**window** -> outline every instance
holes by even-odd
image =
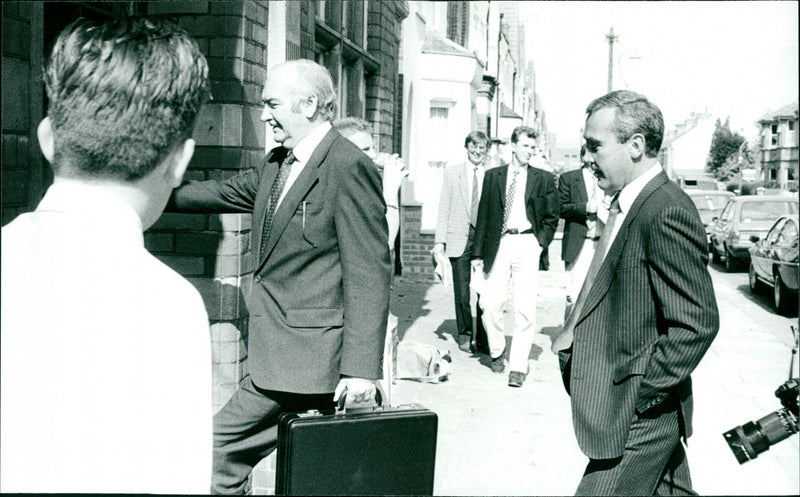
[[[429,164],[434,167],[443,167],[448,159],[447,154],[447,147],[442,145],[448,143],[448,131],[449,106],[442,106],[438,104],[434,104],[430,106],[429,125],[429,132],[428,136],[430,145],[429,152]]]
[[[776,146],[780,145],[780,135],[779,128],[778,124],[772,124],[771,127],[771,144],[772,146]]]

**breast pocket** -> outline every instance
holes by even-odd
[[[303,239],[314,248],[318,248],[324,239],[331,236],[333,229],[332,222],[325,214],[324,207],[324,203],[320,201],[302,201],[296,210],[294,218],[299,221]]]

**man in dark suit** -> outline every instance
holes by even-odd
[[[590,461],[576,492],[580,495],[639,495],[692,493],[688,464],[681,441],[691,434],[692,394],[690,373],[696,368],[718,332],[719,320],[712,282],[706,266],[708,254],[703,224],[690,198],[666,176],[656,158],[663,138],[663,119],[660,110],[643,96],[630,91],[615,91],[597,99],[588,106],[584,135],[588,156],[602,189],[614,196],[606,224],[582,290],[560,336],[554,342],[572,405],[573,423],[579,445]]]
[[[262,95],[265,106],[261,119],[272,127],[275,141],[282,145],[271,150],[262,165],[225,181],[193,182],[180,187],[173,193],[171,209],[187,212],[253,212],[252,246],[255,257],[253,284],[246,298],[249,314],[248,378],[214,418],[214,468],[212,493],[242,493],[252,466],[275,449],[277,420],[280,412],[330,408],[345,388],[348,402],[371,402],[375,394],[374,380],[380,378],[388,312],[390,274],[388,234],[380,176],[373,162],[351,142],[330,127],[336,96],[328,70],[310,60],[295,60],[270,68]]]
[[[512,149],[512,163],[489,170],[485,174],[476,225],[472,257],[475,270],[485,273],[486,279],[480,299],[494,373],[501,373],[505,370],[504,355],[505,349],[504,310],[509,280],[512,284],[514,315],[514,331],[509,357],[509,386],[521,387],[529,370],[528,359],[535,331],[535,323],[538,273],[541,253],[552,241],[559,219],[559,201],[554,174],[529,166],[528,162],[535,149],[537,133],[531,128],[521,126],[514,129],[511,137]]]
[[[607,218],[608,212],[607,205],[603,205],[602,200],[604,195],[588,162],[584,162],[586,149],[584,144],[580,150],[581,168],[563,173],[559,179],[558,186],[561,208],[561,216],[565,221],[562,243],[562,259],[565,263],[566,283],[566,295],[565,318],[569,313],[582,285],[592,259],[600,231]]]

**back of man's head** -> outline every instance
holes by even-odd
[[[51,162],[56,176],[131,182],[146,177],[177,147],[191,137],[197,115],[210,96],[207,64],[195,41],[180,28],[169,22],[156,19],[128,18],[97,25],[85,19],[79,19],[64,29],[55,42],[44,76],[49,103],[48,114],[52,127],[54,152]]]

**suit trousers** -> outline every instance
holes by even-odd
[[[474,232],[474,228],[470,226],[468,238],[464,251],[461,256],[449,258],[452,270],[455,311],[458,335],[471,335],[476,347],[480,350],[488,347],[486,335],[482,319],[483,312],[480,306],[480,296],[476,307],[477,319],[474,326],[470,301],[471,261]]]
[[[575,258],[565,266],[566,282],[566,291],[567,305],[565,311],[565,320],[568,315],[573,305],[579,294],[591,263],[597,243],[595,239],[586,238],[580,251]]]
[[[280,414],[287,412],[303,412],[313,408],[322,411],[330,411],[334,410],[333,394],[303,394],[265,390],[257,388],[249,376],[242,380],[240,387],[226,404],[214,417],[213,470],[211,488],[211,494],[245,494],[248,477],[254,466],[277,448],[277,425]]]
[[[683,433],[680,405],[676,394],[672,394],[659,405],[635,417],[631,427],[629,438],[622,456],[614,459],[591,459],[575,495],[696,495],[691,486],[691,479],[684,447],[681,441]]]
[[[514,326],[511,347],[509,354],[509,371],[528,373],[528,360],[534,337],[537,299],[539,260],[541,248],[534,234],[506,234],[501,237],[497,253],[487,278],[484,292],[481,296],[481,305],[484,311],[483,318],[492,358],[498,358],[503,352],[506,344],[504,312],[509,282],[512,286],[512,300],[514,311]]]

